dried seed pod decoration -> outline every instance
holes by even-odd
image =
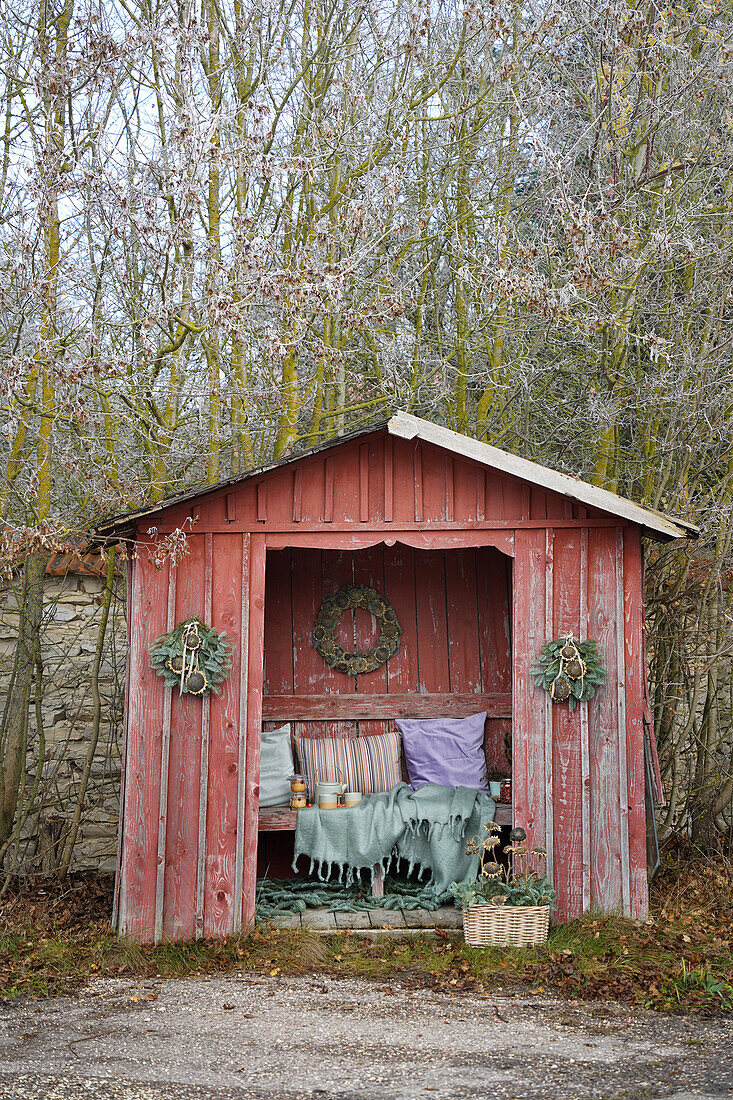
[[[564,666],[564,671],[567,677],[573,680],[581,679],[585,675],[586,669],[585,663],[578,655],[567,661]]]
[[[211,691],[218,694],[220,686],[227,677],[231,668],[232,658],[232,643],[225,633],[205,625],[198,617],[194,616],[180,623],[170,631],[157,638],[150,647],[150,659],[152,667],[163,679],[167,687],[178,687],[180,693],[202,696]]]
[[[554,703],[568,702],[570,710],[574,710],[578,702],[588,702],[604,683],[607,675],[595,642],[591,640],[576,641],[571,632],[543,645],[540,655],[531,668],[531,674],[535,685],[548,691]]]
[[[346,675],[357,676],[374,671],[396,653],[400,644],[401,629],[394,609],[374,589],[361,585],[348,585],[326,597],[317,615],[311,639],[315,648],[331,668]],[[371,650],[360,652],[348,652],[336,639],[335,635],[340,617],[345,611],[357,608],[367,609],[374,617],[380,632],[376,643]]]
[[[554,701],[559,702],[567,701],[571,694],[571,687],[564,678],[557,677],[553,682],[550,691],[551,696]]]

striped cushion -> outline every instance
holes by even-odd
[[[396,730],[381,734],[354,738],[314,738],[296,737],[295,742],[302,769],[308,780],[311,797],[315,796],[315,784],[318,779],[345,782],[349,790],[359,791],[365,794],[388,791],[401,781],[401,736]]]

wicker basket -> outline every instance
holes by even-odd
[[[463,912],[463,924],[465,943],[474,946],[523,946],[540,944],[546,942],[548,935],[550,906],[496,906],[490,905],[469,905]]]

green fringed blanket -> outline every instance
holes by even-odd
[[[311,857],[310,874],[315,870],[322,881],[335,872],[348,886],[358,872],[366,870],[372,874],[377,866],[386,873],[395,861],[402,859],[422,874],[429,873],[431,886],[438,892],[446,891],[450,882],[475,878],[478,870],[478,855],[466,855],[466,841],[494,818],[495,803],[487,793],[462,787],[452,788],[428,784],[414,791],[406,783],[401,783],[388,792],[367,796],[355,807],[337,810],[324,810],[314,807],[298,811],[295,835],[294,870],[300,855]]]

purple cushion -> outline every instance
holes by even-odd
[[[452,787],[462,786],[479,790],[488,790],[486,761],[484,745],[484,731],[487,711],[461,719],[440,718],[436,719],[398,719],[396,724],[402,735],[406,761],[411,786],[416,789],[428,782]]]

